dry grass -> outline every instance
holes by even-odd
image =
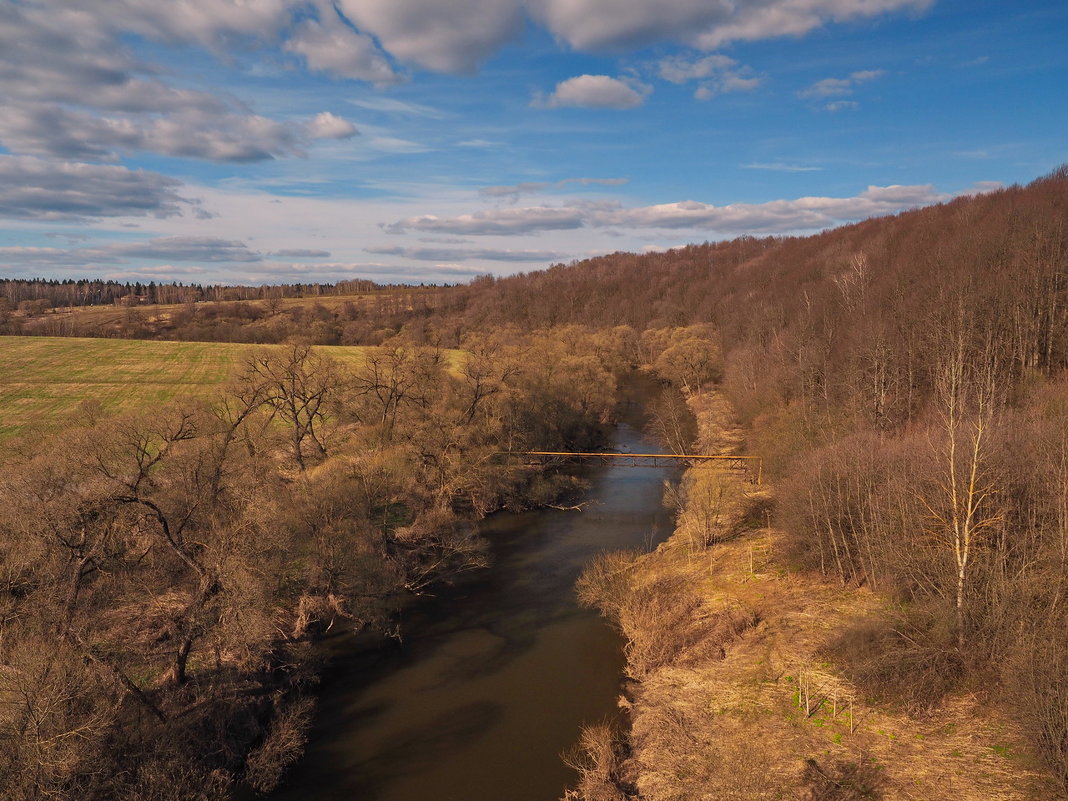
[[[231,377],[243,358],[252,351],[286,347],[242,344],[54,337],[0,337],[0,440],[28,428],[56,429],[74,417],[85,402],[98,403],[105,413],[152,410],[172,400],[204,397],[213,393]],[[367,348],[351,346],[319,346],[315,349],[344,365],[361,365]],[[449,352],[454,364],[459,351]]]
[[[106,412],[153,408],[178,396],[190,397],[203,395],[223,382],[231,373],[242,349],[227,344],[142,342],[138,341],[24,337],[0,337],[0,438],[27,427],[56,427],[76,413],[83,402],[97,401]]]
[[[828,644],[854,621],[887,614],[882,600],[867,590],[843,587],[818,577],[788,572],[778,560],[780,533],[750,521],[750,529],[699,552],[683,530],[653,553],[638,559],[625,571],[632,588],[665,585],[706,618],[746,611],[757,624],[705,630],[714,648],[686,641],[687,659],[671,659],[644,671],[630,710],[632,755],[626,767],[643,801],[794,799],[821,801],[880,799],[887,801],[1043,801],[1060,797],[1052,781],[1026,756],[1019,731],[1004,713],[984,707],[982,698],[973,694],[951,696],[930,712],[915,716],[864,697],[825,656]],[[701,424],[723,426],[724,414],[719,400],[690,399]],[[734,432],[706,433],[706,443],[731,442]],[[744,487],[738,490],[752,502],[757,490]]]

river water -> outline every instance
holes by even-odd
[[[493,565],[436,598],[412,605],[404,612],[402,641],[337,654],[320,690],[319,712],[304,758],[272,799],[289,801],[556,801],[575,777],[560,755],[577,741],[582,724],[598,722],[616,714],[622,666],[621,639],[596,612],[578,608],[572,587],[586,562],[604,550],[653,547],[671,532],[671,516],[661,505],[662,483],[670,472],[662,468],[598,467],[583,473],[591,485],[582,512],[550,510],[493,516],[482,524],[492,546]],[[616,428],[614,447],[622,451],[654,453],[656,447],[630,423]]]

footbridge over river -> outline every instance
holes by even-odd
[[[748,481],[758,484],[762,481],[762,457],[733,455],[726,456],[693,454],[654,454],[619,452],[564,452],[516,451],[502,453],[498,455],[510,461],[514,460],[526,465],[553,466],[567,464],[581,464],[614,465],[636,467],[659,467],[680,465],[688,467],[715,467],[744,473]]]

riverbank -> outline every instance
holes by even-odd
[[[745,485],[738,478],[705,469],[692,469],[677,492],[677,529],[672,537],[649,555],[601,561],[580,581],[580,592],[614,619],[627,639],[628,692],[621,702],[630,712],[630,732],[614,741],[606,728],[587,730],[584,752],[575,758],[584,777],[573,798],[595,801],[706,799],[819,799],[830,801],[857,799],[931,799],[1033,801],[1060,797],[1026,752],[1019,732],[1006,712],[986,707],[981,692],[952,696],[934,709],[917,715],[874,701],[847,680],[829,655],[832,644],[858,621],[878,619],[889,611],[887,602],[866,589],[843,586],[791,570],[783,558],[782,533],[769,525],[774,487]],[[689,400],[700,427],[699,453],[729,453],[740,445],[741,433],[730,424],[730,408],[715,394],[699,394]]]

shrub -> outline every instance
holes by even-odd
[[[937,609],[914,607],[899,615],[879,620],[863,620],[844,630],[824,649],[825,654],[839,665],[847,677],[869,696],[884,702],[902,704],[912,712],[931,708],[958,685],[964,674],[964,664],[956,645],[955,633],[950,624],[952,615]]]

